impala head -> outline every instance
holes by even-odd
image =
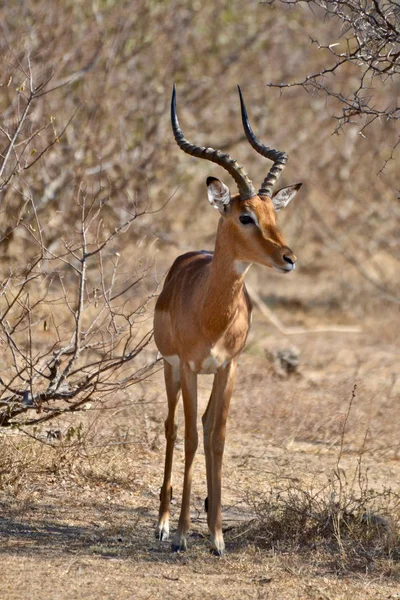
[[[264,146],[255,136],[250,126],[241,90],[238,85],[241,107],[242,121],[246,136],[252,146],[259,154],[274,162],[257,194],[242,166],[227,154],[211,148],[200,147],[190,143],[185,139],[179,124],[176,111],[176,90],[174,85],[171,106],[171,120],[175,139],[182,150],[191,155],[217,163],[228,171],[237,184],[239,193],[232,196],[226,184],[214,177],[207,178],[208,201],[218,209],[222,217],[221,226],[229,232],[234,241],[235,260],[247,263],[255,263],[274,268],[282,272],[289,272],[295,268],[296,256],[286,244],[276,225],[277,212],[288,205],[301,186],[301,183],[286,187],[274,192],[275,185],[288,159],[287,154]]]

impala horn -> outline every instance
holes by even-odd
[[[250,125],[242,93],[239,85],[238,85],[241,107],[241,112],[243,125],[246,136],[251,145],[258,153],[272,161],[274,163],[263,182],[261,187],[258,192],[258,196],[267,196],[272,197],[274,188],[288,160],[288,156],[285,152],[281,152],[268,147],[261,143],[254,134]]]
[[[211,161],[219,165],[229,172],[235,181],[237,185],[242,199],[250,199],[256,195],[254,188],[251,181],[240,164],[227,154],[209,147],[202,147],[192,144],[186,140],[180,127],[177,115],[176,106],[176,85],[174,83],[171,104],[171,123],[175,139],[179,147],[186,153],[193,156]]]

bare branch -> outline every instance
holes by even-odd
[[[396,92],[392,96],[392,102],[381,109],[376,100],[377,90],[372,88],[379,81],[382,86],[389,80],[394,81],[400,74],[400,15],[398,2],[394,0],[329,0],[280,0],[290,6],[307,4],[310,9],[314,7],[324,10],[324,16],[342,24],[342,31],[340,37],[347,36],[346,47],[343,52],[341,41],[325,45],[313,40],[320,51],[327,53],[333,63],[296,81],[289,83],[270,83],[270,87],[287,88],[300,85],[308,92],[321,92],[337,100],[341,113],[336,115],[338,123],[336,131],[346,124],[354,122],[354,118],[363,119],[362,133],[377,119],[388,120],[400,120],[400,108],[397,103]],[[337,82],[333,77],[337,75],[350,64],[359,71],[358,86],[347,92],[337,90]]]

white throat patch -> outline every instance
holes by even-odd
[[[237,259],[234,263],[234,268],[237,274],[245,276],[252,265],[252,263],[243,262],[238,260]]]

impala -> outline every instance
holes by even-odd
[[[169,412],[165,422],[166,450],[164,478],[160,496],[159,518],[156,533],[159,540],[167,540],[169,536],[169,516],[172,491],[171,478],[174,445],[177,435],[176,407],[182,390],[185,424],[185,460],[182,502],[177,532],[171,545],[174,551],[186,551],[190,517],[190,498],[194,456],[198,445],[197,420],[197,374],[214,374],[212,392],[205,412],[202,418],[207,479],[207,496],[205,505],[213,552],[221,557],[224,552],[221,511],[221,476],[227,417],[233,388],[238,357],[245,346],[251,320],[252,305],[244,283],[245,274],[252,263],[274,268],[283,274],[295,269],[296,256],[286,244],[276,225],[276,213],[290,202],[302,184],[295,184],[273,193],[274,187],[288,159],[286,154],[264,146],[255,136],[250,126],[241,90],[238,85],[244,131],[252,147],[274,163],[257,194],[243,168],[227,154],[210,148],[196,146],[185,139],[178,121],[176,109],[176,87],[174,86],[171,105],[171,117],[173,133],[178,146],[187,154],[214,162],[226,169],[236,182],[239,193],[232,196],[226,184],[214,177],[207,177],[208,200],[220,213],[214,253],[207,251],[193,251],[178,257],[170,269],[155,308],[154,333],[156,343],[164,361],[164,373]]]

